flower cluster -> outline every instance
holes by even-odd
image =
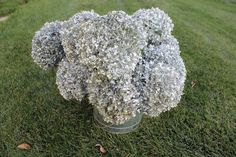
[[[32,57],[37,64],[42,68],[46,70],[47,69],[53,67],[55,67],[61,60],[64,56],[65,55],[64,52],[63,48],[61,44],[61,39],[59,31],[61,30],[62,24],[61,22],[57,21],[56,22],[46,23],[44,25],[40,30],[36,32],[34,37],[32,41]]]
[[[73,16],[68,21],[47,23],[35,34],[32,44],[32,56],[35,62],[45,69],[52,67],[58,66],[56,81],[59,90],[62,96],[67,100],[74,99],[81,101],[87,93],[90,102],[98,111],[103,117],[104,121],[114,124],[121,124],[133,117],[138,113],[144,113],[151,116],[155,116],[176,106],[179,102],[183,91],[186,74],[185,66],[181,57],[178,42],[171,34],[173,28],[173,24],[169,16],[156,7],[151,9],[141,9],[137,11],[131,16],[122,11],[113,11],[101,16],[93,12],[84,11]]]
[[[59,63],[59,64],[56,76],[56,84],[57,84],[61,94],[66,100],[75,99],[81,101],[86,94],[88,93],[87,90],[87,85],[86,80],[88,79],[90,72],[89,72],[87,67],[82,65],[75,64],[70,62],[65,58]]]
[[[141,9],[135,12],[132,16],[133,19],[139,23],[142,27],[143,31],[147,33],[148,34],[147,39],[148,43],[154,45],[158,44],[163,40],[167,38],[171,35],[171,31],[173,30],[173,26],[174,26],[170,17],[161,10],[157,8],[154,8],[150,9]]]
[[[173,36],[169,36],[167,39],[163,40],[161,44],[157,46],[152,45],[144,49],[143,57],[139,62],[132,78],[132,82],[138,90],[140,94],[142,101],[141,111],[151,116],[158,116],[162,112],[166,111],[176,106],[180,100],[184,86],[186,76],[186,72],[184,64],[182,58],[180,57],[180,53],[179,49],[178,42]]]

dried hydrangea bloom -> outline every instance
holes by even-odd
[[[81,101],[87,93],[87,85],[86,81],[88,78],[90,74],[88,68],[82,65],[79,65],[79,66],[73,63],[68,62],[67,59],[63,59],[59,64],[56,76],[56,83],[57,85],[61,95],[67,100],[74,99]]]
[[[72,28],[76,27],[74,26],[78,27],[84,23],[88,21],[96,19],[99,15],[93,11],[83,11],[79,13],[78,13],[71,17],[68,21],[64,21],[62,25],[62,28],[60,32],[62,39],[62,44],[66,53],[67,57],[70,61],[75,59],[79,59],[74,56],[75,55],[77,54],[75,52],[77,44],[76,46],[76,44],[78,40],[77,35],[76,37],[76,32],[72,31]],[[73,62],[75,62],[74,60]]]
[[[66,56],[70,62],[80,66],[82,64],[88,66],[93,71],[93,75],[89,78],[88,83],[89,100],[94,105],[95,105],[99,112],[103,115],[107,122],[116,123],[123,123],[137,113],[133,106],[138,106],[138,97],[134,87],[130,82],[131,80],[131,75],[141,55],[141,51],[145,44],[145,40],[142,35],[135,26],[130,17],[125,12],[112,12],[109,14],[98,18],[94,18],[76,24],[69,29],[63,29],[62,32],[63,47],[67,47],[70,49],[65,49]],[[60,91],[70,91],[62,93],[62,95],[70,95],[73,91],[68,87],[62,90],[60,85]],[[122,66],[126,64],[126,69]],[[112,110],[115,108],[120,108],[116,110]],[[115,84],[111,82],[119,82]],[[115,93],[111,93],[112,91],[116,91]],[[133,62],[135,64],[129,64]],[[57,81],[61,83],[61,80]]]
[[[157,116],[161,113],[166,111],[174,107],[176,107],[179,102],[180,101],[184,85],[184,76],[181,75],[181,73],[178,73],[175,68],[164,63],[159,63],[155,65],[155,67],[150,71],[151,73],[150,78],[147,82],[146,84],[146,88],[144,88],[144,98],[145,96],[147,100],[148,98],[148,104],[145,105],[143,112],[151,116]]]
[[[57,21],[55,22],[45,23],[43,27],[38,31],[35,34],[32,41],[32,57],[37,64],[42,68],[46,70],[48,68],[57,66],[58,64],[64,56],[64,52],[63,48],[61,44],[61,40],[59,31],[60,31],[62,22]]]
[[[186,77],[186,70],[182,59],[179,54],[180,54],[178,42],[173,36],[168,36],[170,37],[163,41],[159,46],[155,46],[151,45],[144,50],[143,60],[142,58],[136,68],[136,72],[134,74],[132,83],[134,84],[140,93],[142,100],[143,104],[141,107],[141,111],[151,116],[158,116],[162,112],[166,111],[176,106],[179,102],[183,93],[185,79]]]
[[[106,122],[114,124],[121,124],[128,120],[136,115],[138,107],[140,106],[140,101],[139,94],[133,84],[131,84],[130,79],[128,80],[110,80],[102,75],[97,74],[93,74],[91,78],[89,79],[88,84],[89,97],[90,103],[92,103],[103,117]]]
[[[91,19],[96,19],[94,18],[99,17],[99,14],[95,13],[92,9],[91,11],[83,11],[76,14],[71,17],[67,22],[72,23],[74,23],[74,25],[80,23],[84,22]]]
[[[118,77],[129,71],[128,69],[134,69],[141,55],[141,50],[146,44],[141,32],[137,28],[132,21],[130,16],[125,13],[121,11],[112,12],[107,15],[99,17],[95,19],[87,21],[81,24],[77,24],[68,32],[61,37],[68,42],[62,45],[69,45],[70,50],[66,51],[66,55],[69,61],[74,62],[80,62],[93,68],[99,69],[98,72],[102,73],[108,76],[109,78],[114,77]],[[117,61],[119,57],[119,63]]]
[[[132,16],[133,19],[138,22],[142,25],[142,30],[146,32],[147,32],[148,39],[148,43],[151,44],[158,44],[164,39],[171,35],[171,31],[173,30],[173,26],[174,26],[170,17],[163,11],[157,8],[153,8],[151,9],[141,9],[135,12]]]
[[[135,115],[136,111],[135,106],[139,105],[134,103],[135,101],[133,95],[134,87],[131,83],[132,74],[141,56],[142,50],[146,45],[145,38],[143,38],[143,34],[137,28],[129,16],[125,13],[121,11],[114,11],[94,20],[88,21],[80,25],[76,25],[71,30],[76,38],[74,38],[74,45],[76,45],[74,51],[73,56],[68,55],[68,59],[72,62],[78,62],[87,66],[91,69],[93,69],[93,77],[88,80],[89,87],[88,89],[90,102],[95,105],[99,113],[103,115],[106,120],[113,123],[122,123]],[[110,109],[108,113],[108,108]]]

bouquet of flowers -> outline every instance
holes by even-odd
[[[179,102],[183,93],[186,71],[184,63],[181,57],[178,42],[171,33],[173,29],[173,23],[169,16],[161,10],[157,8],[150,9],[141,9],[137,11],[131,16],[122,11],[112,11],[105,15],[99,15],[93,11],[84,11],[76,14],[67,21],[58,21],[47,23],[38,31],[35,34],[32,41],[32,57],[37,64],[45,70],[50,68],[57,67],[56,83],[61,94],[66,100],[75,99],[80,101],[87,95],[90,102],[102,117],[105,122],[118,125],[124,123],[139,113],[143,113],[152,116],[157,116],[161,113],[167,111],[176,106]]]

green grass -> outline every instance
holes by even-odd
[[[89,156],[101,156],[94,144],[101,143],[109,152],[104,156],[127,157],[146,156],[151,157],[158,156],[217,157],[226,156],[224,157],[236,156],[236,53],[236,5],[235,0],[148,0],[102,0],[98,1],[86,0],[32,0],[23,7],[18,8],[8,20],[0,23],[0,156],[16,157],[21,156]],[[55,82],[55,70],[43,71],[34,63],[31,57],[31,40],[35,32],[47,21],[64,20],[81,10],[93,10],[104,15],[108,11],[121,9],[127,12],[131,13],[140,8],[149,8],[153,6],[161,8],[171,16],[175,24],[174,34],[180,43],[181,53],[187,68],[187,79],[183,97],[179,106],[155,118],[144,117],[139,129],[129,134],[121,135],[112,135],[97,128],[93,123],[91,106],[86,102],[66,101],[60,95]],[[16,150],[16,146],[23,142],[29,142],[33,148],[29,151]],[[197,80],[196,86],[192,89],[191,80]]]
[[[9,14],[15,11],[18,7],[27,3],[28,3],[29,0],[0,0],[0,16],[8,15]]]

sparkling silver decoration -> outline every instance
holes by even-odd
[[[51,23],[47,23],[36,33],[32,43],[32,58],[43,68],[54,67],[58,65],[56,83],[61,94],[67,100],[74,99],[81,101],[87,93],[90,102],[98,111],[103,117],[106,122],[114,124],[122,124],[138,113],[144,113],[151,116],[157,116],[161,113],[177,106],[181,98],[183,91],[186,74],[184,63],[180,55],[179,45],[177,40],[170,34],[173,29],[173,24],[169,16],[161,10],[157,8],[150,9],[141,9],[137,11],[131,16],[122,11],[113,11],[101,16],[93,11],[84,11],[76,14],[67,21]],[[56,36],[51,34],[56,32]]]

